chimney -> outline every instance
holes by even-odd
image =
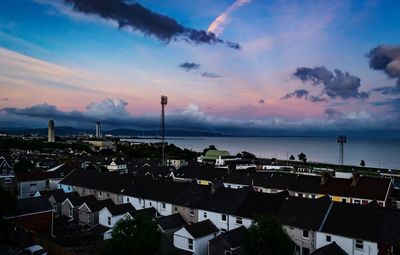
[[[325,185],[329,177],[329,173],[325,172],[324,171],[321,175],[321,180],[320,185]]]
[[[356,172],[353,172],[352,175],[351,182],[351,186],[356,186],[359,180],[360,176],[360,174]]]
[[[215,194],[216,191],[222,186],[223,186],[223,185],[222,181],[215,181],[211,183],[211,194]]]

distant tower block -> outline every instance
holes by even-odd
[[[55,142],[55,125],[53,120],[50,120],[48,124],[48,142]]]
[[[168,98],[166,97],[168,96],[161,96],[161,103],[162,107],[161,116],[160,130],[160,134],[162,146],[162,165],[165,165],[165,155],[164,151],[165,143],[165,105],[167,105]]]
[[[344,164],[344,145],[347,141],[347,137],[345,136],[338,136],[337,141],[340,145],[339,158],[339,164],[342,165]]]
[[[101,138],[102,137],[101,132],[101,124],[102,123],[98,122],[96,124],[96,138]]]

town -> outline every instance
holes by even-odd
[[[212,145],[200,152],[180,148],[165,142],[135,143],[114,137],[102,137],[100,123],[96,123],[96,134],[89,137],[55,137],[54,121],[49,121],[47,139],[34,136],[3,136],[0,140],[1,197],[2,203],[2,240],[15,249],[26,247],[40,247],[50,254],[156,254],[254,254],[268,254],[269,249],[279,249],[281,254],[317,255],[330,254],[395,254],[399,251],[400,231],[400,203],[398,175],[387,171],[365,168],[346,170],[340,165],[322,168],[307,164],[302,153],[288,161],[275,159],[261,159],[245,151],[234,156],[224,150],[219,150]],[[137,233],[130,241],[123,224],[134,220],[143,233]],[[279,226],[267,237],[263,236],[262,226]],[[258,242],[260,238],[267,238],[262,243]]]

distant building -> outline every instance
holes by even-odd
[[[188,165],[188,161],[183,159],[167,159],[167,166],[172,166],[176,168],[177,169],[183,166],[187,166]]]
[[[50,120],[48,124],[48,142],[55,142],[55,125],[53,120]]]
[[[197,158],[197,161],[200,163],[208,163],[215,164],[217,159],[218,159],[221,157],[229,157],[231,156],[229,152],[224,150],[208,150],[205,154]]]
[[[101,138],[102,137],[101,132],[101,124],[102,123],[98,122],[96,124],[96,138]]]
[[[112,141],[110,140],[87,140],[82,142],[89,144],[91,150],[96,151],[100,151],[104,149],[116,150],[116,147]]]

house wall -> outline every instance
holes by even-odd
[[[229,231],[229,226],[228,221],[229,223],[229,218],[227,214],[226,217],[226,221],[222,221],[222,213],[213,212],[204,210],[198,210],[198,222],[200,222],[208,219],[223,232]]]
[[[310,250],[312,253],[315,249],[315,232],[311,231],[309,231],[309,237],[304,239],[303,234],[303,229],[301,229],[289,226],[283,226],[283,227],[289,236],[296,245],[302,248],[306,248]]]
[[[86,188],[82,187],[74,186],[72,191],[76,191],[80,196],[84,196],[93,195],[97,200],[101,200],[110,199],[115,203],[113,204],[122,204],[123,202],[123,196],[119,194],[109,192],[105,191],[101,191],[99,190]]]
[[[245,187],[249,186],[248,185],[242,184],[226,183],[224,182],[223,184],[225,188],[239,189]]]
[[[187,207],[175,205],[173,207],[173,212],[171,213],[180,213],[180,215],[184,218],[186,222],[193,223],[197,223],[198,221],[198,210],[194,208],[192,208],[194,213],[191,216],[190,211],[191,209]]]
[[[129,214],[116,215],[114,216],[109,212],[107,208],[103,208],[98,214],[98,220],[99,224],[104,226],[112,228],[118,221],[124,218],[130,218]],[[111,225],[108,224],[108,217],[111,217]]]
[[[19,193],[18,198],[25,198],[33,196],[37,191],[43,191],[47,189],[46,180],[36,180],[38,181],[34,181],[20,182],[18,183],[18,187]]]
[[[78,209],[79,219],[79,224],[91,227],[97,224],[99,219],[98,218],[98,212],[91,212],[86,206],[82,206]]]
[[[336,235],[332,235],[327,233],[320,232],[316,232],[316,246],[315,248],[317,249],[324,246],[329,244],[332,242],[336,242],[340,247],[350,255],[377,255],[378,253],[378,247],[377,243],[364,240],[364,247],[362,250],[358,249],[355,249],[355,240],[351,238]],[[332,236],[331,237],[331,242],[326,241],[326,236],[328,235]]]
[[[193,252],[195,247],[193,242],[193,250],[190,250],[188,247],[188,239],[190,238],[194,239],[193,238],[184,228],[181,228],[181,229],[175,232],[173,238],[173,245],[177,248],[184,250]]]
[[[242,226],[245,226],[247,228],[251,226],[252,220],[237,216],[233,215],[228,215],[229,219],[228,220],[229,228],[227,229],[232,230],[238,228]],[[242,219],[242,223],[237,223],[237,219],[240,218]]]
[[[206,255],[208,252],[208,242],[216,236],[218,234],[210,234],[210,235],[200,238],[194,240],[195,254],[202,255]]]
[[[53,212],[51,211],[47,211],[49,212],[45,212],[36,214],[32,214],[20,217],[18,217],[14,222],[14,219],[10,219],[11,222],[20,225],[25,228],[40,234],[52,234],[53,220]]]
[[[131,203],[135,208],[137,210],[148,208],[152,207],[156,209],[159,214],[163,216],[167,216],[173,214],[172,209],[173,211],[173,207],[172,204],[148,199],[144,199],[128,196],[124,196],[123,198],[123,202],[126,203]]]
[[[65,216],[66,217],[70,217],[69,213],[69,209],[72,208],[73,212],[72,218],[77,219],[78,219],[79,215],[78,212],[78,208],[73,207],[69,202],[63,202],[61,206],[61,215]]]

